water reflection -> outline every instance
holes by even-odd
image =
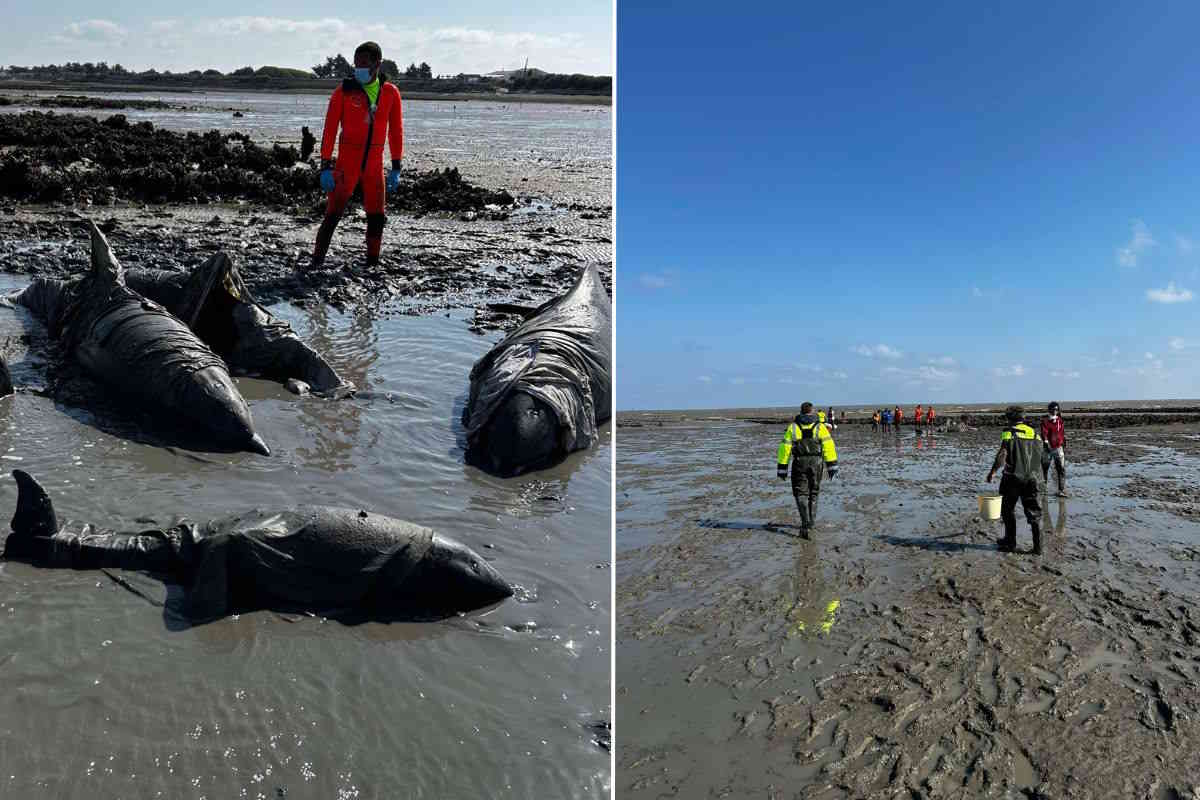
[[[1043,516],[1042,523],[1043,531],[1049,533],[1052,529],[1056,537],[1060,538],[1066,533],[1067,517],[1067,501],[1063,498],[1057,498],[1057,517],[1051,528],[1050,504],[1048,500],[1043,505]]]
[[[256,612],[186,628],[97,572],[45,571],[18,564],[0,565],[0,618],[0,653],[24,652],[14,679],[45,691],[0,695],[0,718],[28,719],[27,747],[5,759],[1,796],[43,796],[37,777],[64,768],[53,743],[72,740],[79,774],[94,760],[123,777],[98,787],[105,796],[177,795],[182,774],[204,777],[197,794],[218,798],[265,793],[337,797],[345,773],[371,797],[403,782],[415,797],[599,797],[609,758],[572,719],[606,717],[609,694],[609,551],[611,427],[598,447],[573,455],[553,469],[504,482],[468,467],[455,443],[459,416],[449,412],[467,389],[470,366],[492,345],[459,318],[395,316],[372,320],[279,304],[270,308],[364,390],[358,399],[339,401],[293,396],[274,382],[243,378],[238,383],[276,456],[213,456],[139,444],[84,424],[28,391],[0,401],[0,457],[0,466],[25,468],[44,482],[61,514],[124,529],[214,517],[252,507],[281,507],[307,502],[366,508],[435,528],[476,548],[512,582],[531,589],[486,615],[436,623],[345,626],[333,621]],[[22,348],[20,314],[0,308],[0,342],[14,338],[7,351],[19,384],[33,383],[48,370]],[[16,498],[15,483],[0,475],[0,513],[11,514]],[[164,601],[173,589],[149,578],[133,585]],[[97,787],[65,786],[54,796],[76,799]],[[411,729],[422,730],[424,756],[411,749]],[[0,292],[28,283],[0,275]],[[267,767],[274,769],[270,785],[250,782]],[[465,767],[448,772],[443,756]],[[55,698],[79,698],[64,710]]]
[[[785,638],[828,635],[836,622],[836,616],[841,603],[836,591],[826,579],[823,561],[817,558],[818,546],[806,546],[801,548],[795,559],[791,573],[785,579],[785,596],[783,602],[791,605],[785,615],[788,625]]]

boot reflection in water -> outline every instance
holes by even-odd
[[[834,591],[826,581],[822,565],[817,561],[814,550],[806,548],[796,559],[789,592],[781,599],[781,605],[788,607],[784,614],[786,625],[785,638],[790,639],[806,635],[824,636],[829,634],[836,621],[836,614],[840,606],[840,599],[830,596]]]

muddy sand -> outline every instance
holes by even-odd
[[[907,798],[958,797],[1194,798],[1200,790],[1200,606],[1200,505],[1200,424],[1092,429],[1073,434],[1068,452],[1070,498],[1043,497],[1046,555],[1033,558],[1028,527],[1018,512],[1018,554],[1001,555],[994,548],[1002,523],[979,518],[976,499],[999,439],[994,430],[926,436],[883,434],[857,424],[836,431],[842,473],[824,484],[813,541],[799,540],[789,482],[776,480],[773,461],[782,427],[663,414],[652,420],[622,415],[646,427],[622,428],[617,470],[617,792],[620,797]]]
[[[259,142],[237,131],[174,132],[116,115],[104,117],[36,112],[0,115],[0,270],[11,273],[60,277],[80,274],[87,261],[86,241],[76,215],[83,212],[101,223],[124,265],[185,270],[220,249],[232,255],[252,291],[263,302],[327,303],[341,310],[375,313],[390,300],[389,310],[415,314],[474,307],[476,330],[506,327],[520,319],[520,312],[566,290],[584,265],[596,263],[608,287],[612,286],[611,165],[589,162],[558,182],[539,164],[524,165],[535,180],[520,179],[512,191],[499,183],[522,171],[519,157],[494,167],[474,162],[469,177],[452,165],[424,155],[406,159],[401,188],[390,196],[381,265],[368,271],[364,263],[365,214],[356,196],[337,231],[324,269],[303,273],[324,208],[316,157],[287,144]]]

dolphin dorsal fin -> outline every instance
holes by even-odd
[[[123,269],[113,253],[110,245],[104,235],[92,220],[87,220],[91,239],[91,263],[93,276],[102,276],[111,281],[120,285],[125,285],[124,273]]]

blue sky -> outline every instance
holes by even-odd
[[[179,71],[212,67],[226,71],[243,66],[273,65],[306,69],[338,51],[350,57],[355,46],[368,38],[380,42],[385,56],[405,65],[426,60],[437,74],[475,73],[520,67],[528,56],[530,65],[551,71],[612,74],[612,3],[599,0],[577,0],[565,7],[550,0],[535,0],[507,6],[481,0],[458,0],[426,4],[366,2],[359,0],[319,3],[306,0],[242,3],[225,0],[165,5],[151,0],[103,3],[66,0],[55,3],[9,3],[0,35],[0,56],[4,66],[104,60],[138,70],[151,67]]]
[[[873,9],[850,4],[770,4],[743,15],[709,2],[688,8],[651,2],[620,5],[618,19],[617,405],[623,409],[795,405],[807,399],[822,405],[1200,397],[1200,101],[1200,64],[1194,56],[1200,9],[1196,4],[1025,4],[981,11],[976,4],[899,4]]]

